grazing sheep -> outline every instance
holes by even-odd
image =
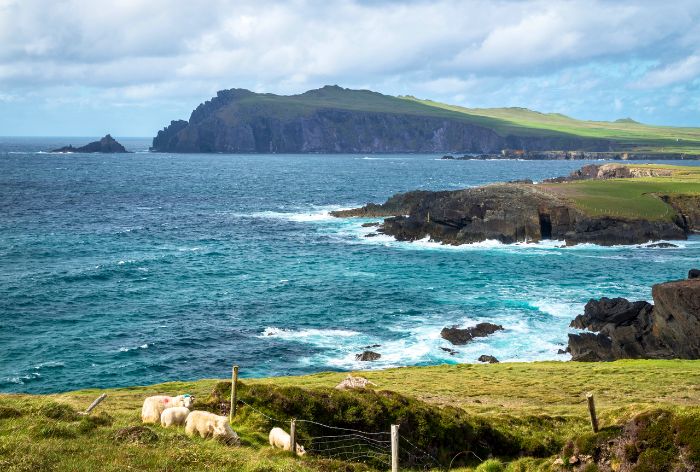
[[[187,394],[174,397],[161,395],[149,397],[144,400],[141,417],[143,423],[159,423],[161,414],[166,408],[175,407],[183,407],[190,408],[194,402],[194,397],[188,394]]]
[[[269,434],[269,441],[271,446],[275,447],[280,448],[287,451],[291,451],[291,436],[282,429],[278,427],[274,427]],[[306,453],[303,446],[302,446],[297,443],[296,446],[296,453],[300,456]]]
[[[176,426],[180,426],[184,425],[187,417],[190,413],[189,409],[185,407],[172,407],[164,409],[160,417],[161,426],[164,427]]]
[[[229,444],[239,444],[240,440],[238,436],[232,429],[228,422],[228,418],[204,411],[194,411],[190,413],[185,422],[185,431],[187,435],[192,436],[197,433],[203,438],[212,437],[223,441]]]

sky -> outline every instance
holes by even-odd
[[[174,119],[187,119],[192,109],[222,89],[239,88],[287,95],[334,84],[349,88],[368,89],[391,95],[409,95],[470,107],[525,107],[543,112],[556,112],[582,119],[607,120],[628,117],[653,125],[700,126],[700,0],[650,1],[458,0],[404,1],[334,0],[248,1],[220,0],[0,0],[0,136],[152,136]]]

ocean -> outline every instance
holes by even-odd
[[[560,247],[562,242],[505,245],[490,241],[456,248],[426,241],[400,243],[386,236],[364,237],[374,229],[361,226],[372,220],[331,218],[328,211],[382,201],[395,193],[417,189],[459,189],[493,182],[530,178],[535,180],[567,174],[587,161],[444,161],[437,155],[292,155],[148,154],[149,139],[118,139],[134,153],[126,155],[49,154],[42,151],[70,143],[81,145],[90,139],[50,138],[0,138],[0,391],[39,393],[229,376],[232,364],[239,364],[242,377],[292,375],[324,371],[472,362],[485,353],[504,361],[568,360],[556,351],[565,348],[569,323],[590,298],[619,296],[650,300],[652,284],[683,277],[700,262],[700,236],[678,243],[678,248],[662,249],[639,246],[602,247],[591,245]],[[475,324],[484,321],[502,324],[505,330],[462,347],[452,346],[439,335],[444,326]],[[374,362],[355,361],[355,355],[372,346],[382,357]],[[457,350],[453,356],[441,347]]]

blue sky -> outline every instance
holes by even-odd
[[[172,119],[187,118],[194,107],[224,88],[240,87],[262,92],[292,94],[329,84],[369,89],[393,95],[404,94],[472,107],[521,106],[545,112],[559,112],[581,119],[612,120],[627,116],[651,124],[700,126],[700,2],[696,0],[654,1],[515,1],[511,0],[353,1],[303,1],[274,2],[215,0],[122,0],[118,2],[93,0],[0,0],[0,135],[99,136],[109,132],[117,136],[152,136]]]

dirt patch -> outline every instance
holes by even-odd
[[[142,444],[151,444],[158,441],[158,435],[150,428],[143,426],[133,426],[131,427],[121,428],[113,435],[113,439],[117,442],[128,442]]]

